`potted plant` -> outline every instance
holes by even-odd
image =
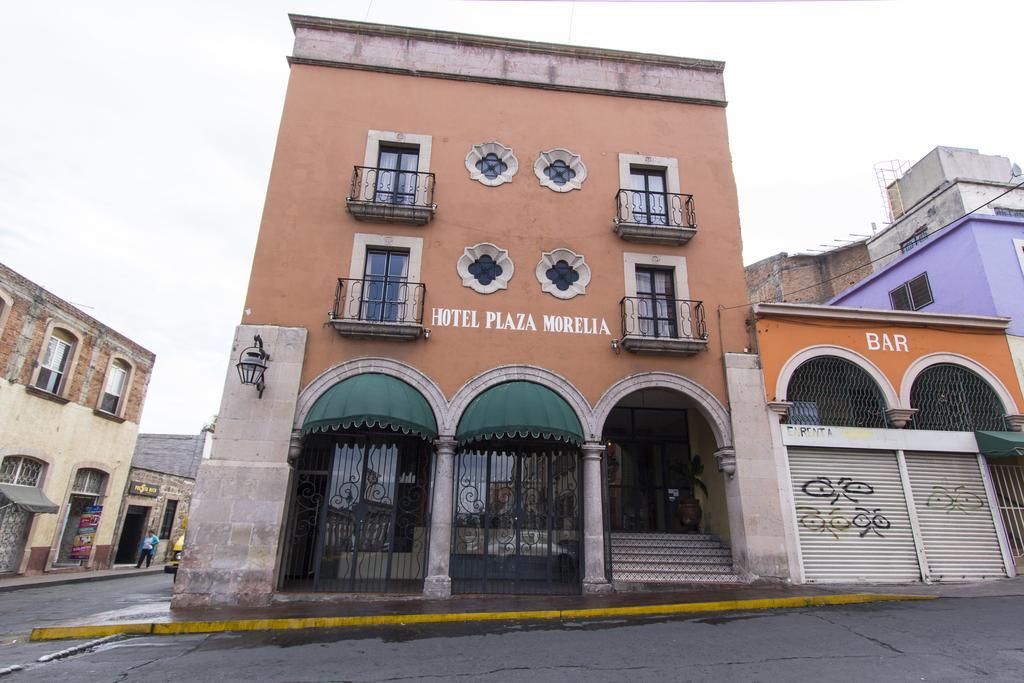
[[[680,482],[685,488],[685,492],[677,499],[677,517],[684,531],[695,531],[699,529],[702,517],[702,511],[700,502],[696,497],[697,488],[707,497],[709,492],[701,478],[704,468],[700,455],[696,455],[676,462],[671,467],[672,472],[679,475]]]

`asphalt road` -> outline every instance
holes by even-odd
[[[82,582],[36,588],[28,588],[0,593],[0,643],[14,637],[28,634],[33,627],[53,625],[68,620],[112,610],[144,606],[169,600],[173,577],[169,574],[147,574],[107,580]]]
[[[594,621],[571,623],[425,625],[373,629],[131,638],[59,661],[34,665],[9,677],[10,682],[201,681],[423,681],[446,680],[501,681],[664,681],[668,680],[763,681],[1020,681],[1024,676],[1024,596],[951,598],[930,602],[894,603],[712,615],[689,618]],[[67,646],[63,643],[38,644],[51,651]]]

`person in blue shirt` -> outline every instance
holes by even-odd
[[[152,560],[156,553],[157,547],[159,543],[159,538],[151,528],[141,542],[139,556],[136,568],[140,568],[145,560],[146,568],[150,567]]]

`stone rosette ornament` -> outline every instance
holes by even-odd
[[[534,164],[534,171],[542,186],[547,187],[556,192],[562,193],[580,189],[587,176],[587,170],[580,156],[564,148],[557,148],[541,152]]]
[[[496,141],[474,145],[466,156],[465,162],[470,178],[486,186],[495,187],[512,181],[513,176],[518,172],[519,165],[518,160],[512,149]]]
[[[514,273],[514,265],[506,250],[491,243],[481,243],[465,248],[462,256],[457,261],[457,271],[462,281],[462,285],[482,294],[489,294],[506,289]]]
[[[542,290],[560,299],[571,299],[578,295],[585,294],[586,288],[591,279],[591,270],[584,257],[566,248],[561,248],[542,253],[542,257],[535,270],[535,274],[541,285]]]

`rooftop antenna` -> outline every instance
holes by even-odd
[[[1014,163],[1011,169],[1011,181],[1017,178],[1022,176],[1022,170],[1020,164]]]
[[[883,203],[883,207],[886,224],[890,224],[903,214],[904,209],[897,182],[909,170],[910,166],[909,162],[898,160],[889,160],[875,163],[874,168]]]

